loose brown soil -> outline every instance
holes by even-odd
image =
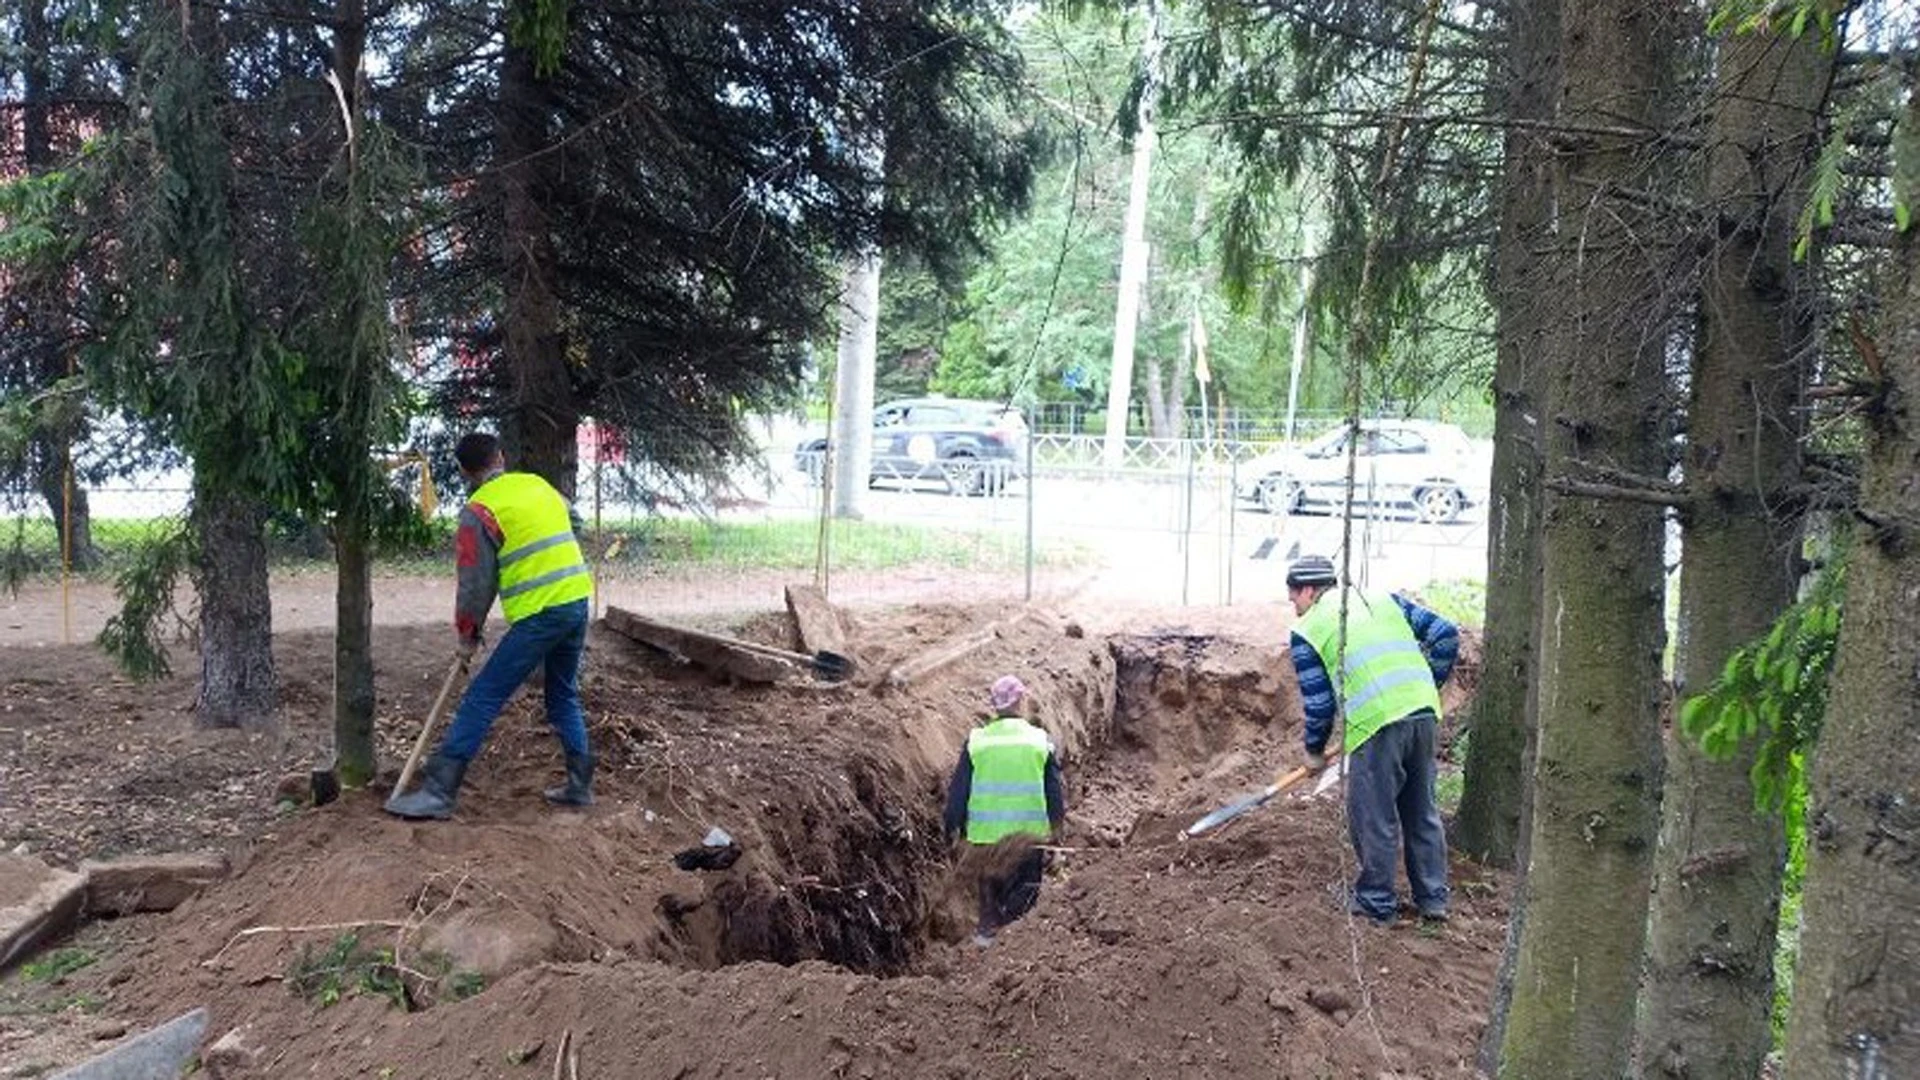
[[[1298,706],[1275,630],[1256,644],[1130,622],[1123,634],[1047,619],[1018,619],[995,644],[901,691],[883,683],[891,664],[1015,611],[920,606],[859,614],[851,634],[862,669],[852,686],[736,687],[596,629],[583,685],[601,765],[598,806],[583,814],[546,809],[538,790],[558,777],[559,753],[531,694],[510,705],[469,777],[454,823],[405,824],[379,812],[383,792],[357,792],[326,808],[275,813],[275,781],[325,759],[329,650],[323,634],[294,631],[275,643],[289,702],[280,736],[196,732],[189,679],[134,687],[81,647],[0,650],[0,841],[63,864],[107,852],[224,849],[235,855],[236,875],[172,913],[92,924],[67,945],[93,963],[52,983],[14,974],[0,985],[0,1063],[49,1067],[98,1051],[104,1037],[208,1004],[213,1038],[238,1027],[258,1054],[239,1076],[549,1077],[565,1031],[586,1077],[1275,1075],[1279,1076],[1467,1076],[1506,922],[1504,881],[1459,863],[1454,921],[1440,928],[1354,926],[1329,896],[1352,872],[1337,800],[1281,800],[1203,840],[1180,840],[1180,827],[1298,758]],[[1064,757],[1074,811],[1036,910],[984,951],[968,943],[970,891],[938,832],[944,783],[992,676],[1020,673]],[[444,671],[439,626],[378,630],[383,752],[399,761]],[[294,995],[289,986],[350,930],[403,972],[396,983],[360,986],[349,972],[330,1007]],[[736,837],[742,856],[725,871],[680,871],[672,860],[717,825]],[[784,645],[784,618],[749,619],[740,632]]]

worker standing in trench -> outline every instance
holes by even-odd
[[[486,618],[497,593],[509,628],[465,693],[445,738],[423,769],[423,782],[415,791],[390,797],[384,809],[409,820],[450,818],[467,767],[480,750],[500,709],[536,667],[544,667],[545,712],[565,748],[565,784],[545,791],[547,800],[565,806],[591,805],[594,762],[578,692],[578,675],[587,633],[591,578],[578,542],[580,520],[562,495],[536,473],[508,472],[496,436],[475,431],[459,440],[455,458],[472,495],[460,514],[456,540],[458,586],[455,621],[462,658],[471,657],[481,645]]]
[[[1355,591],[1349,597],[1344,655],[1339,670],[1330,676],[1328,660],[1340,653],[1340,608],[1337,571],[1329,558],[1309,554],[1290,565],[1285,584],[1299,620],[1293,626],[1290,653],[1298,678],[1306,718],[1304,739],[1309,768],[1317,772],[1327,768],[1326,748],[1337,712],[1344,712],[1348,826],[1360,868],[1357,879],[1343,898],[1348,911],[1386,925],[1396,918],[1395,864],[1404,834],[1406,868],[1414,905],[1423,919],[1443,922],[1448,916],[1447,845],[1435,797],[1436,747],[1440,707],[1438,689],[1450,676],[1459,650],[1458,630],[1450,621],[1398,594],[1372,596]]]
[[[950,842],[963,834],[976,867],[979,909],[974,945],[990,946],[997,931],[1027,913],[1037,901],[1046,865],[1046,853],[1034,842],[1049,839],[1065,819],[1066,807],[1062,779],[1052,742],[1045,732],[1025,719],[1032,701],[1022,681],[1010,674],[999,677],[989,689],[990,712],[985,723],[972,730],[951,777],[943,824]]]

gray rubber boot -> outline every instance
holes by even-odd
[[[545,789],[543,794],[548,801],[557,805],[570,806],[591,806],[594,801],[591,786],[595,760],[591,753],[577,754],[568,753],[566,757],[566,782],[565,786]]]
[[[462,782],[468,763],[437,754],[423,766],[421,783],[415,791],[391,796],[383,808],[390,814],[412,820],[444,820],[450,818],[454,809],[457,792]]]

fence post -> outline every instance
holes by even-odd
[[[592,619],[598,621],[602,596],[606,586],[606,559],[608,548],[604,535],[602,511],[602,495],[603,454],[600,444],[596,439],[594,454],[595,460],[593,473],[594,491],[594,534],[592,546],[599,551],[600,569],[599,580],[592,592]],[[424,463],[421,469],[427,469]]]
[[[1234,604],[1234,567],[1237,555],[1238,474],[1239,456],[1229,451],[1230,462],[1228,484],[1226,492],[1227,538],[1224,562],[1225,595],[1224,604],[1229,607]]]
[[[1184,507],[1182,518],[1182,539],[1181,543],[1183,562],[1181,605],[1188,606],[1191,570],[1191,547],[1193,527],[1193,504],[1195,469],[1195,457],[1191,440],[1183,440],[1180,445],[1187,464],[1185,480]]]
[[[1029,436],[1026,446],[1026,508],[1025,537],[1026,541],[1025,560],[1025,601],[1031,603],[1034,595],[1034,571],[1036,552],[1035,520],[1036,484],[1034,438]]]

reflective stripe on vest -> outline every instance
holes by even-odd
[[[1339,626],[1339,597],[1337,591],[1328,591],[1293,629],[1316,650],[1332,679],[1344,717],[1344,751],[1350,754],[1380,729],[1423,709],[1440,714],[1439,696],[1430,667],[1401,608],[1391,596],[1351,596],[1344,661],[1336,667]]]
[[[973,844],[992,844],[1010,835],[1023,834],[1045,837],[1051,833],[1045,790],[1045,767],[1052,747],[1045,733],[1019,717],[1002,718],[975,729],[969,736],[968,751],[973,775],[967,806],[966,839]]]
[[[592,588],[588,568],[572,530],[567,505],[557,491],[541,477],[532,473],[506,472],[483,484],[469,499],[491,513],[502,532],[498,562],[501,607],[509,624],[549,608],[589,598]]]

